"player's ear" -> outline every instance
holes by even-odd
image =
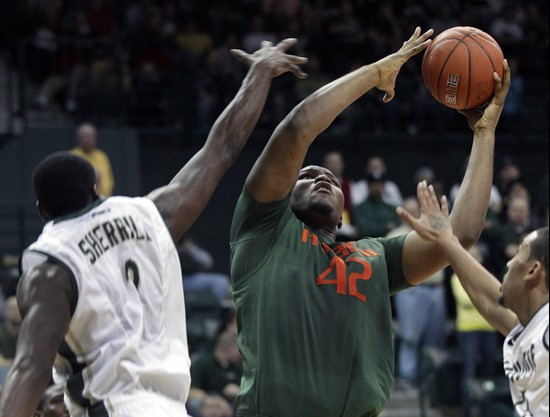
[[[543,275],[542,272],[542,265],[540,261],[534,261],[529,267],[528,271],[525,277],[525,281],[529,284],[533,286],[536,286]]]
[[[99,193],[97,184],[94,184],[92,190],[92,197],[94,201],[100,198],[100,193]]]
[[[343,225],[342,217],[341,217],[338,223],[337,228],[340,229],[341,229],[341,228]]]
[[[39,216],[41,218],[45,221],[47,222],[51,220],[52,218],[49,214],[42,206],[40,203],[41,202],[37,200],[36,203],[36,209]]]

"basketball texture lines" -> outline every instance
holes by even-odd
[[[478,29],[471,27],[454,27],[443,32],[437,36],[425,52],[422,64],[422,74],[425,85],[431,95],[439,102],[450,108],[459,109],[469,109],[481,106],[487,102],[494,94],[494,84],[493,73],[496,72],[501,78],[503,74],[503,53],[497,42],[488,34]]]

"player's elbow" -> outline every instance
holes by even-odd
[[[17,355],[12,366],[12,372],[20,375],[23,379],[48,382],[51,377],[52,363],[48,363],[37,355]]]
[[[463,247],[467,249],[471,248],[472,246],[476,244],[481,234],[482,229],[473,229],[467,230],[455,231],[455,234]]]
[[[300,142],[308,141],[308,138],[316,136],[315,132],[310,131],[314,123],[311,123],[311,116],[307,106],[302,103],[293,109],[280,125],[279,129],[284,132],[284,136],[288,138],[294,138]]]

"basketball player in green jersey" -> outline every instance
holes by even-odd
[[[422,35],[419,27],[398,52],[355,71],[323,87],[299,104],[277,128],[250,173],[235,211],[231,230],[232,284],[237,310],[240,349],[244,359],[244,373],[237,405],[237,417],[377,417],[388,401],[393,381],[393,353],[389,294],[419,283],[448,264],[435,245],[426,242],[414,232],[391,239],[365,239],[341,244],[334,239],[341,217],[344,200],[339,182],[330,171],[314,165],[301,169],[308,148],[315,138],[329,126],[339,113],[372,88],[385,91],[385,103],[393,98],[396,77],[403,64],[428,46],[432,29]],[[466,114],[474,135],[470,161],[451,218],[452,225],[463,245],[470,246],[477,240],[484,224],[492,180],[495,130],[509,86],[510,74],[506,63],[503,81],[495,75],[496,94],[484,111],[473,111]]]

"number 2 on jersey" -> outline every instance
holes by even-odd
[[[125,277],[127,282],[131,280],[135,286],[135,287],[139,289],[140,280],[139,271],[137,264],[132,260],[131,259],[125,262]]]
[[[336,292],[341,295],[346,295],[349,287],[349,295],[353,296],[366,303],[366,296],[358,291],[357,286],[357,280],[370,280],[372,273],[372,268],[368,262],[359,258],[347,258],[345,263],[340,257],[336,256],[332,258],[328,268],[319,275],[316,280],[317,285],[336,285]],[[353,263],[357,263],[363,266],[363,272],[353,272],[347,278],[347,270],[346,263]],[[334,269],[336,273],[336,278],[332,279],[327,278]]]

